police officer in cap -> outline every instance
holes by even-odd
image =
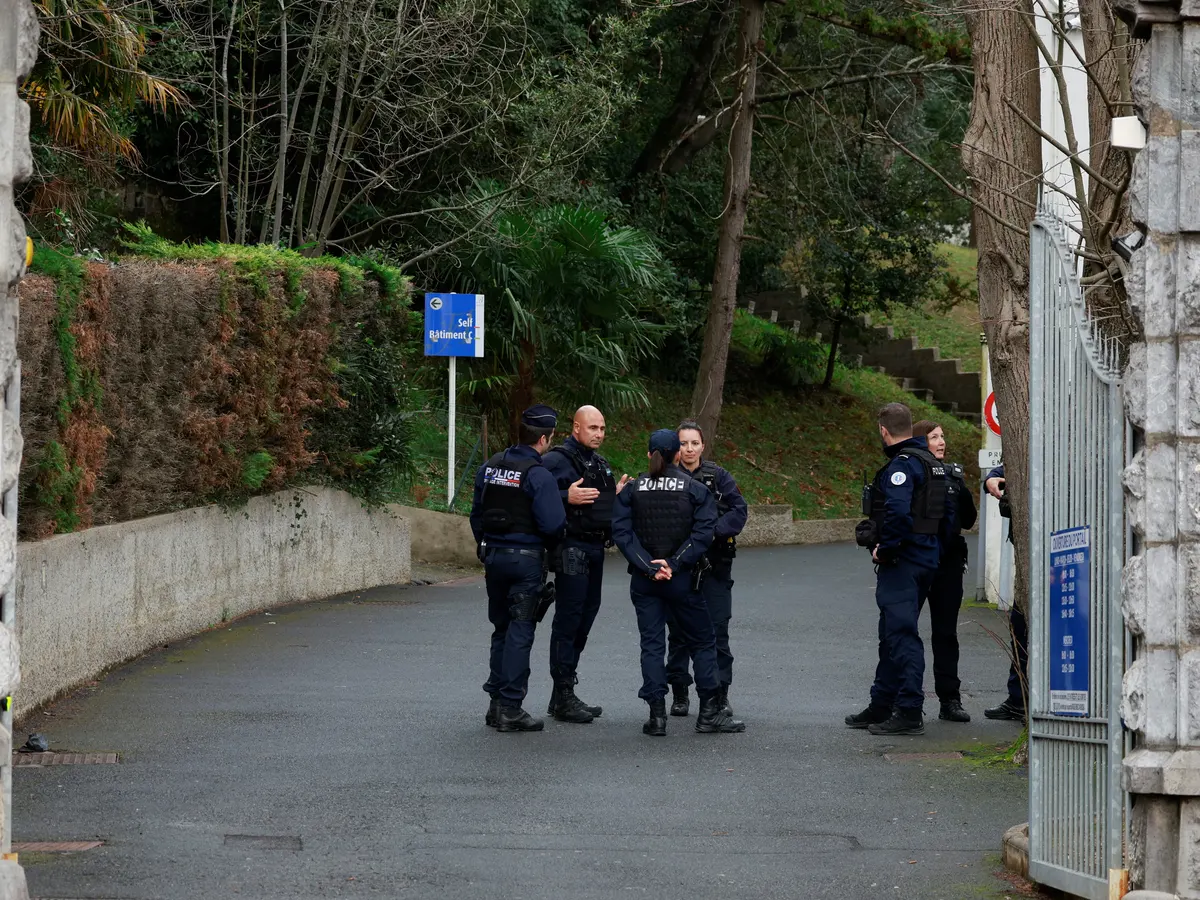
[[[730,473],[714,462],[703,459],[704,435],[697,421],[685,420],[676,428],[681,444],[680,466],[709,490],[717,501],[718,515],[713,542],[707,554],[709,567],[702,577],[701,592],[714,627],[721,706],[733,714],[728,699],[734,659],[729,647],[729,625],[732,615],[732,564],[736,554],[736,539],[747,522],[747,505]],[[671,716],[687,716],[689,709],[688,686],[693,682],[688,670],[688,654],[677,628],[669,626],[668,639],[667,677],[674,693],[670,712]]]
[[[617,481],[607,460],[597,452],[605,438],[606,424],[602,414],[595,406],[583,406],[575,412],[571,434],[560,446],[550,449],[543,462],[556,479],[567,515],[566,536],[555,553],[555,607],[550,640],[550,674],[554,685],[547,713],[562,722],[586,723],[601,715],[602,707],[584,704],[575,694],[578,663],[600,606],[605,545],[611,541],[612,515],[615,498],[629,480],[626,474]]]
[[[947,503],[940,534],[941,556],[928,596],[935,689],[940,702],[939,719],[967,724],[971,717],[962,706],[960,681],[958,675],[959,647],[957,632],[958,617],[963,597],[963,577],[968,561],[968,547],[960,531],[973,527],[977,513],[971,491],[967,489],[962,466],[955,463],[945,463],[947,480]],[[942,427],[931,420],[923,420],[913,425],[914,438],[925,437],[932,456],[945,462],[946,440]]]
[[[888,461],[864,493],[864,510],[870,517],[857,527],[857,543],[870,548],[877,573],[876,599],[879,610],[879,660],[868,706],[860,712],[846,717],[846,724],[853,728],[864,728],[876,735],[923,735],[923,703],[924,649],[918,630],[919,605],[928,592],[940,559],[939,531],[945,514],[947,483],[944,464],[930,453],[925,438],[913,438],[911,412],[905,404],[891,403],[879,410],[878,426]]]
[[[565,527],[565,515],[554,477],[543,464],[542,455],[550,446],[558,414],[546,405],[536,405],[524,411],[519,422],[519,443],[491,457],[477,473],[470,523],[485,567],[490,621],[495,628],[491,640],[490,675],[483,687],[492,699],[484,722],[502,732],[543,730],[544,723],[521,708],[528,689],[530,655],[545,582],[547,548],[558,542]]]
[[[720,706],[714,630],[696,582],[695,571],[712,542],[717,516],[716,502],[706,487],[691,478],[678,465],[680,442],[675,430],[661,429],[650,436],[648,472],[633,481],[616,499],[613,518],[613,539],[629,563],[631,596],[637,616],[640,638],[643,685],[638,695],[649,703],[650,715],[642,730],[653,737],[666,735],[666,697],[667,691],[665,627],[669,616],[678,627],[692,660],[701,705],[695,728],[702,733],[741,732],[746,727]]]

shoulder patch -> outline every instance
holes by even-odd
[[[892,474],[890,480],[893,485],[899,486],[904,484],[907,479],[907,475],[901,471],[897,471]]]

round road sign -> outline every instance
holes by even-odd
[[[984,419],[989,429],[998,436],[1002,434],[996,410],[996,401],[994,391],[987,396],[984,406]]]

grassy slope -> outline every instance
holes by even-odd
[[[979,335],[981,328],[977,301],[964,301],[948,312],[936,308],[935,303],[913,309],[895,308],[886,317],[872,316],[873,320],[880,324],[892,324],[899,335],[915,334],[921,347],[939,347],[941,358],[961,360],[963,371],[976,372],[983,366]],[[977,253],[974,249],[945,244],[941,248],[948,261],[950,273],[964,280],[974,289],[976,285],[976,271]]]
[[[863,472],[872,473],[883,461],[874,417],[880,405],[897,400],[910,404],[916,417],[940,420],[948,432],[951,458],[970,465],[971,477],[979,477],[974,458],[982,436],[974,426],[946,416],[896,387],[887,377],[866,371],[840,370],[833,392],[810,389],[784,392],[768,390],[754,392],[735,386],[727,390],[720,437],[711,455],[732,473],[750,503],[791,504],[796,518],[811,519],[857,517]],[[658,388],[648,410],[610,412],[608,417],[609,435],[603,450],[617,470],[634,474],[644,470],[646,441],[652,429],[675,426],[687,410],[691,393],[686,388]]]

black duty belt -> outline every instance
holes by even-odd
[[[534,550],[506,547],[500,547],[496,548],[492,548],[493,552],[500,553],[514,553],[540,559],[545,554],[543,549]]]

